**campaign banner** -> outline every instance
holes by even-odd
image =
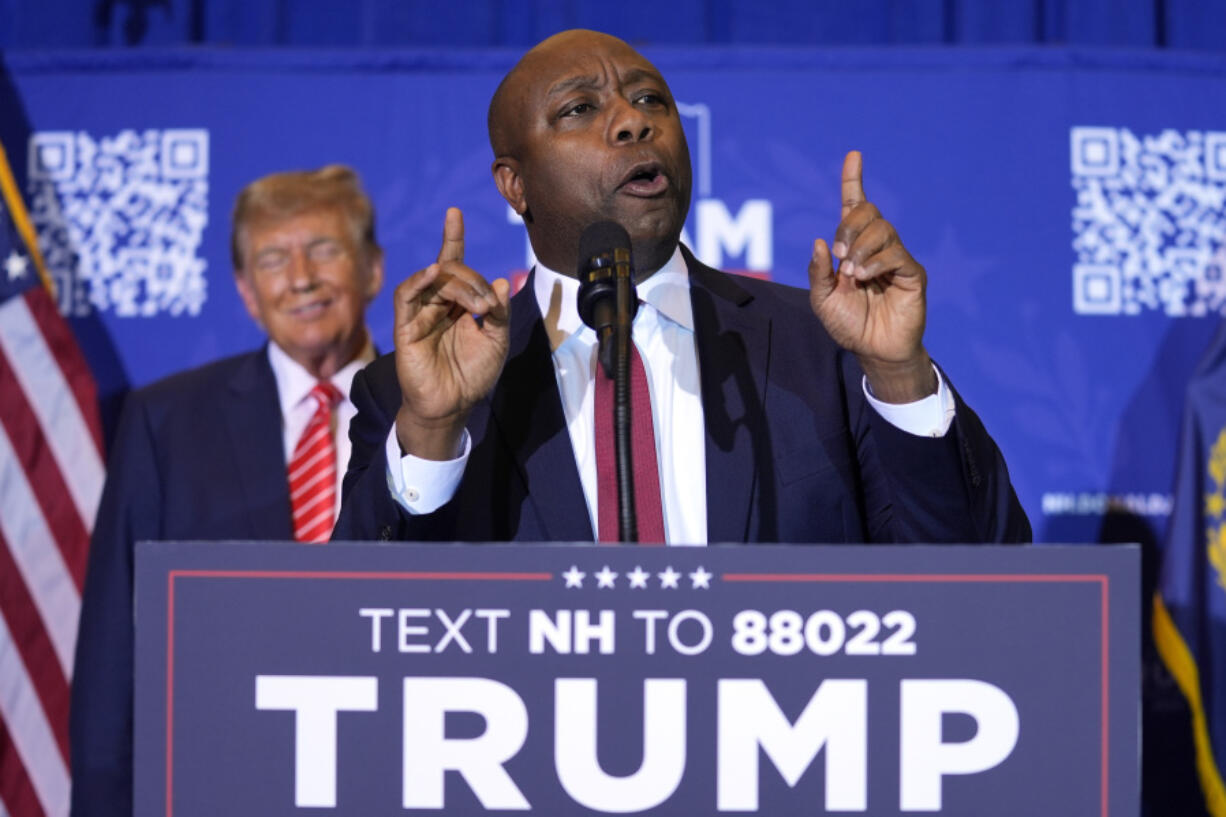
[[[1138,814],[1139,554],[1137,547],[753,547],[463,546],[142,543],[137,551],[136,813],[141,815],[292,814],[771,814],[1130,815]]]

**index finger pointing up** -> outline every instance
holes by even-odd
[[[859,151],[849,151],[845,158],[842,171],[841,190],[842,204],[841,217],[846,217],[853,208],[865,201],[865,196],[862,181],[862,157]]]
[[[464,227],[462,213],[458,208],[451,207],[446,210],[442,244],[437,259],[438,263],[449,261],[463,261],[464,255]]]

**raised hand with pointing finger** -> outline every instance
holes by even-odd
[[[464,225],[460,209],[448,208],[445,218],[442,244],[436,262],[408,277],[394,292],[394,327],[395,361],[402,399],[396,418],[396,434],[404,453],[427,459],[454,459],[471,407],[491,391],[507,358],[510,311],[509,284],[504,278],[490,283],[464,263]]]
[[[666,543],[1021,541],[1030,534],[999,451],[977,418],[936,372],[924,348],[925,272],[905,250],[894,228],[865,197],[859,153],[848,154],[842,173],[842,215],[835,235],[813,245],[809,292],[712,269],[679,244],[692,193],[692,171],[680,110],[659,70],[627,43],[596,31],[574,30],[553,35],[529,51],[498,84],[487,117],[496,188],[523,221],[537,264],[524,291],[509,300],[505,281],[490,285],[464,263],[460,213],[449,210],[439,260],[405,282],[396,293],[395,353],[376,360],[354,378],[353,444],[336,538],[420,541],[581,541],[595,538],[610,481],[594,450],[606,416],[596,414],[595,344],[582,327],[574,302],[582,232],[594,222],[616,220],[630,237],[644,308],[637,322],[648,388],[636,390],[637,427],[652,435]]]
[[[931,362],[922,342],[926,313],[925,299],[926,275],[924,268],[907,252],[895,229],[865,197],[862,179],[862,157],[854,150],[845,157],[842,173],[842,209],[833,247],[833,257],[840,260],[836,270],[830,249],[822,239],[816,239],[809,268],[811,306],[827,331],[840,346],[856,354],[875,396],[888,403],[912,402],[935,392],[937,384]]]

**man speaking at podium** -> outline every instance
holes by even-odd
[[[523,217],[538,263],[522,292],[511,298],[506,280],[490,282],[464,263],[464,225],[458,209],[447,211],[438,260],[401,283],[395,293],[395,348],[354,380],[353,452],[334,540],[616,541],[618,495],[610,451],[611,388],[597,359],[597,338],[576,313],[581,238],[590,224],[613,220],[629,234],[639,305],[634,321],[631,387],[639,541],[685,544],[732,542],[966,542],[1029,540],[1030,526],[1013,492],[1002,457],[979,421],[929,359],[923,344],[926,274],[863,191],[860,154],[848,153],[842,173],[842,216],[831,247],[817,238],[808,266],[810,291],[729,276],[700,264],[678,241],[692,195],[690,158],[676,104],[659,71],[626,43],[595,31],[567,31],[539,43],[505,76],[488,109],[494,180],[502,196]]]

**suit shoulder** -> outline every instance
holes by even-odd
[[[691,276],[691,285],[707,290],[727,301],[756,310],[765,308],[777,311],[782,309],[784,315],[793,318],[792,313],[801,313],[808,318],[814,318],[809,302],[809,293],[807,289],[787,285],[748,275],[730,273],[713,268],[696,259],[687,247],[682,246],[682,252]]]
[[[397,405],[401,398],[394,351],[381,355],[364,367],[355,378],[354,395],[355,402],[360,399],[358,392],[369,392],[379,405]]]
[[[790,310],[801,310],[807,317],[815,320],[809,300],[809,291],[806,289],[746,275],[735,275],[728,273],[720,273],[734,279],[758,300],[779,305]]]
[[[170,375],[131,392],[127,397],[126,406],[139,406],[151,410],[165,411],[183,407],[189,410],[222,399],[233,384],[249,382],[253,385],[271,385],[275,392],[275,383],[265,349],[261,349],[228,357]]]
[[[369,382],[374,382],[378,383],[396,377],[394,352],[389,352],[378,356],[361,370],[360,375]]]
[[[769,317],[774,325],[787,331],[813,335],[823,342],[829,337],[811,308],[808,290],[746,275],[726,273],[695,262],[691,266],[691,285],[707,291],[726,302],[738,305],[749,314]]]

